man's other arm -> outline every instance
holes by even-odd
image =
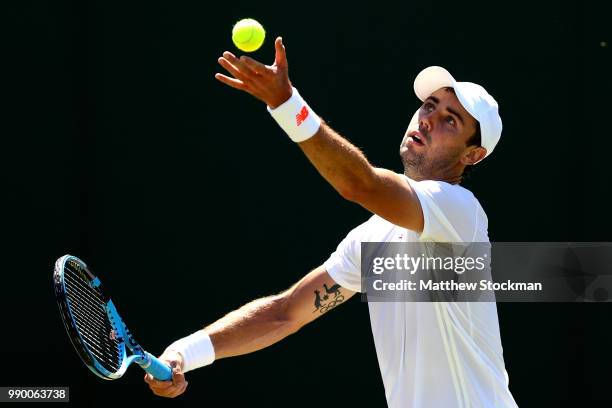
[[[308,274],[289,289],[280,294],[257,299],[226,315],[202,330],[210,337],[214,350],[215,360],[254,352],[269,346],[296,332],[302,327],[316,319],[352,297],[356,293],[339,286],[321,265]],[[159,381],[152,378],[149,374],[145,375],[145,381],[156,395],[167,397],[175,397],[185,392],[187,383],[182,372],[185,363],[182,355],[168,348],[160,358],[174,368],[172,381]]]
[[[228,314],[204,329],[210,336],[214,346],[216,359],[235,356],[250,353],[267,347],[298,331],[302,327],[319,317],[333,307],[326,309],[316,305],[317,301],[317,290],[322,298],[326,293],[325,287],[332,288],[336,283],[321,265],[308,274],[288,290],[280,294],[255,300]],[[329,300],[322,303],[326,304],[339,295],[343,297],[342,301],[337,302],[334,306],[339,305],[356,293],[341,287],[337,287],[338,293],[329,295]]]
[[[309,139],[299,143],[307,157],[323,177],[345,198],[359,204],[372,212],[393,223],[420,233],[423,229],[423,214],[417,195],[405,178],[391,171],[373,167],[360,150],[335,132],[323,122],[317,133]],[[248,93],[264,102],[273,110],[292,97],[292,87],[288,74],[288,65],[286,51],[281,38],[275,40],[275,60],[272,66],[265,65],[247,56],[238,57],[227,51],[218,61],[233,77],[220,74],[214,75],[218,80],[231,87]]]
[[[372,166],[360,150],[338,134],[323,122],[318,131],[313,137],[298,144],[310,161],[318,171],[345,199],[355,202],[392,223],[420,233],[423,229],[424,221],[421,205],[415,192],[405,178],[389,170]]]

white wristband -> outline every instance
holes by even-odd
[[[209,335],[202,330],[199,331],[176,341],[166,348],[181,353],[183,360],[183,372],[187,372],[192,370],[198,368],[212,364],[215,359],[215,354],[213,345]]]
[[[293,88],[292,96],[286,101],[274,109],[272,109],[268,106],[267,108],[271,115],[292,140],[297,143],[307,140],[316,134],[321,124],[321,120],[301,97],[296,88]]]

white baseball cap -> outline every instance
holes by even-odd
[[[477,84],[469,82],[457,82],[447,70],[438,66],[431,66],[421,71],[417,76],[414,82],[414,89],[418,98],[423,101],[436,91],[442,88],[449,87],[453,88],[458,99],[462,105],[480,124],[481,136],[481,144],[487,151],[486,157],[491,153],[497,144],[501,136],[502,128],[502,122],[498,112],[498,105],[494,98],[481,86]]]

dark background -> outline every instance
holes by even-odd
[[[397,146],[418,102],[411,89],[415,75],[427,65],[443,65],[458,79],[482,84],[497,98],[504,123],[504,135],[493,156],[481,163],[465,185],[477,195],[489,216],[489,234],[493,241],[611,241],[609,212],[611,127],[610,102],[610,23],[602,1],[518,2],[270,2],[58,1],[24,0],[2,6],[3,115],[0,165],[3,267],[0,386],[70,385],[72,406],[102,406],[125,398],[138,403],[213,406],[318,406],[327,405],[385,406],[385,400],[365,304],[356,299],[279,344],[252,355],[223,360],[188,375],[189,391],[174,402],[153,397],[142,382],[142,372],[134,367],[120,380],[108,384],[89,373],[72,350],[57,312],[51,282],[53,260],[67,252],[82,257],[102,277],[136,338],[153,353],[160,353],[167,344],[252,299],[283,290],[326,259],[349,230],[369,217],[368,212],[336,195],[271,119],[262,103],[218,83],[212,75],[221,70],[216,61],[224,50],[234,50],[230,38],[231,24],[243,17],[256,17],[267,29],[266,44],[252,56],[270,64],[273,59],[273,37],[284,36],[292,81],[316,112],[363,150],[374,164],[401,172]],[[498,305],[505,359],[513,395],[521,407],[600,406],[610,405],[610,304],[505,304]]]

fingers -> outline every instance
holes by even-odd
[[[244,56],[239,59],[234,55],[230,52],[227,51],[223,53],[223,58],[234,66],[238,73],[244,76],[251,76],[258,73],[257,71],[253,70],[250,66],[245,64],[244,60]]]
[[[287,69],[288,65],[286,54],[286,50],[284,45],[282,41],[282,37],[277,37],[275,41],[275,64],[277,67]]]
[[[218,73],[216,75],[215,73],[215,78],[221,82],[229,86],[239,90],[246,90],[246,85],[243,81],[229,77],[225,75]]]
[[[186,382],[185,382],[174,390],[165,396],[169,398],[174,398],[184,393],[187,387],[188,383]]]
[[[147,373],[145,376],[144,381],[149,385],[151,389],[161,390],[166,389],[173,386],[173,382],[171,381],[162,381],[155,379],[152,375]]]
[[[187,387],[188,383],[185,379],[184,374],[177,368],[173,369],[172,383],[171,381],[172,386],[165,389],[163,397],[164,396],[169,398],[173,398],[180,395],[185,392]]]
[[[181,369],[174,364],[171,381],[164,381],[156,380],[152,375],[148,374],[145,375],[144,380],[149,386],[152,392],[156,395],[169,398],[173,398],[180,395],[185,392],[188,384],[183,373],[179,370]]]
[[[218,58],[218,63],[229,72],[232,76],[236,78],[243,79],[245,78],[245,73],[242,71],[233,63],[230,60],[223,57]]]
[[[173,369],[172,378],[172,383],[176,385],[177,384],[181,384],[186,383],[185,376],[180,369],[180,368],[176,367],[178,368]]]
[[[275,56],[275,62],[272,66],[265,65],[248,56],[242,56],[239,58],[227,51],[218,59],[219,64],[230,74],[226,75],[219,73],[215,74],[215,78],[219,81],[231,87],[248,93],[270,106],[277,106],[291,96],[291,84],[288,77],[288,72],[285,48],[282,42],[282,38],[278,37],[275,42],[276,55]]]
[[[239,61],[241,62],[253,72],[256,74],[261,75],[267,74],[269,68],[263,64],[247,56],[241,56]]]
[[[218,73],[214,77],[221,82],[236,89],[243,90],[247,90],[247,82],[250,82],[259,76],[258,71],[265,72],[266,67],[262,64],[248,57],[243,57],[239,59],[230,52],[226,51],[223,56],[218,59],[218,63],[230,73],[234,78]]]

